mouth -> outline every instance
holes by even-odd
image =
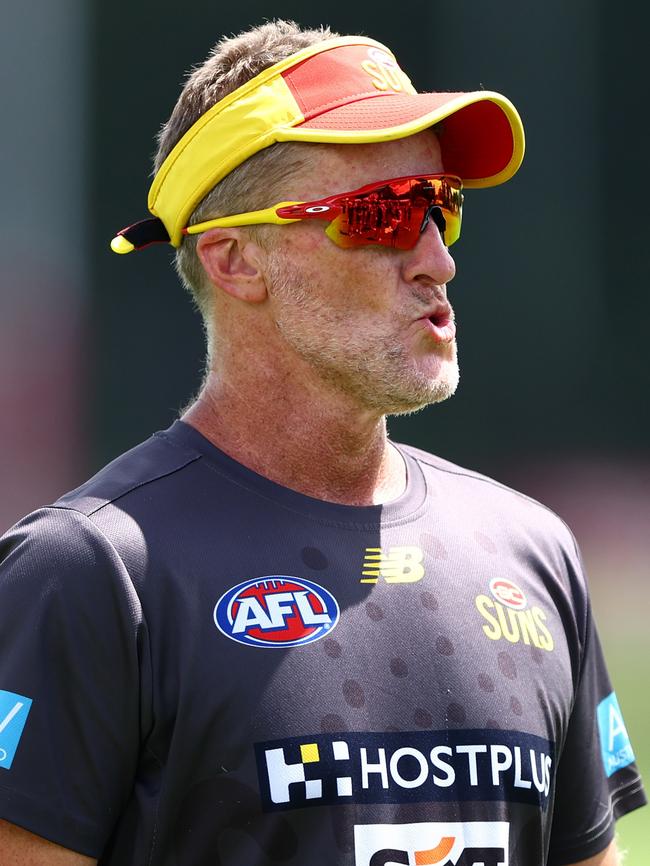
[[[424,323],[425,328],[432,338],[438,343],[451,343],[455,339],[456,333],[456,326],[454,320],[454,316],[451,307],[447,306],[431,314],[422,317],[418,320]]]

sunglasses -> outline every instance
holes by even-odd
[[[343,193],[308,202],[280,202],[267,209],[213,219],[186,227],[182,232],[187,235],[199,234],[215,227],[235,227],[259,224],[283,225],[306,219],[327,220],[326,235],[338,246],[345,249],[376,245],[402,250],[412,250],[431,219],[436,224],[445,245],[449,248],[460,236],[463,197],[461,180],[457,176],[437,174],[402,177],[367,185],[351,192]]]

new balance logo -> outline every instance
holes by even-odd
[[[388,583],[412,583],[420,581],[424,575],[424,569],[422,565],[424,555],[421,549],[415,546],[392,547],[385,551],[381,548],[366,548],[362,574],[361,583],[369,583],[376,584],[381,576]]]

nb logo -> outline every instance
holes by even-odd
[[[366,548],[361,582],[376,584],[380,576],[388,583],[412,583],[420,581],[424,575],[424,569],[422,564],[424,556],[420,548],[413,546],[403,546],[399,547],[391,547],[385,552],[380,548]]]

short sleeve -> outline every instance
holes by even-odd
[[[549,866],[565,866],[593,856],[605,849],[614,837],[614,822],[621,816],[647,802],[619,705],[612,688],[591,610],[587,606],[587,622],[584,654],[576,697],[558,767],[551,841],[548,862]]]
[[[133,786],[140,738],[139,660],[142,620],[139,600],[123,564],[112,545],[87,517],[70,509],[47,508],[26,517],[0,540],[0,817],[81,854],[99,857]]]

